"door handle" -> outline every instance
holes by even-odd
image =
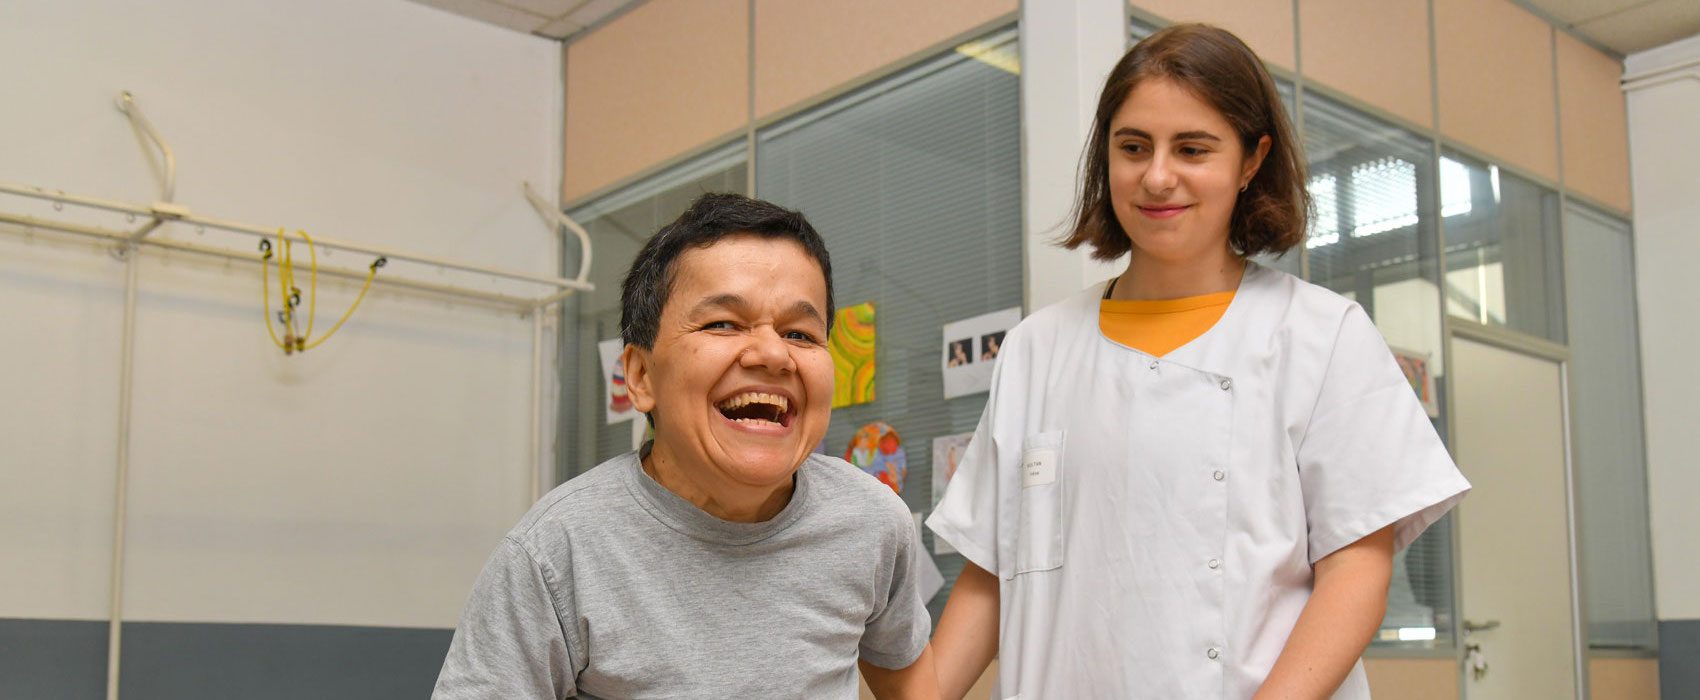
[[[1485,622],[1479,623],[1466,619],[1463,623],[1463,631],[1468,634],[1480,631],[1486,631],[1495,629],[1499,627],[1501,623],[1497,620],[1489,620]]]

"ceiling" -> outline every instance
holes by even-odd
[[[1519,0],[1522,4],[1556,25],[1621,55],[1626,56],[1700,33],[1700,0]]]
[[[1625,56],[1700,33],[1700,0],[1514,0],[1552,23],[1604,48]],[[522,32],[563,41],[643,0],[411,0],[472,19]]]
[[[433,7],[472,19],[521,32],[558,40],[564,40],[615,15],[642,0],[411,0],[416,3]]]

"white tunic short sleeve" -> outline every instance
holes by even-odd
[[[1351,304],[1341,322],[1333,350],[1320,381],[1319,394],[1306,431],[1296,451],[1308,531],[1309,558],[1312,563],[1388,525],[1395,525],[1395,549],[1403,549],[1464,496],[1470,486],[1455,466],[1377,328],[1361,308]]]
[[[997,398],[1001,375],[1010,359],[1010,344],[1007,340],[993,373],[991,395],[974,434],[960,459],[943,498],[926,521],[928,528],[955,548],[968,560],[985,571],[1002,576],[1008,576],[1000,561],[1000,523],[1005,522],[999,498],[1010,489],[999,481],[1007,478],[1014,466],[1000,466],[1000,452],[993,427],[997,420]]]

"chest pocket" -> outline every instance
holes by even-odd
[[[1015,574],[1050,570],[1062,567],[1064,547],[1062,519],[1064,473],[1067,468],[1065,449],[1065,431],[1060,430],[1032,434],[1024,441],[1020,468],[1019,523],[1015,541]]]

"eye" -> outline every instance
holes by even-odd
[[[1145,150],[1143,144],[1132,142],[1121,144],[1120,149],[1124,152],[1130,155],[1137,155],[1141,153]]]
[[[784,336],[787,339],[812,344],[819,344],[818,339],[810,332],[799,330],[793,330],[785,333]]]
[[[1180,153],[1184,156],[1191,157],[1200,157],[1211,152],[1207,149],[1202,147],[1188,145],[1190,146],[1184,146],[1179,149]]]
[[[731,321],[725,320],[708,322],[701,327],[701,330],[732,330],[736,328],[735,324]]]

